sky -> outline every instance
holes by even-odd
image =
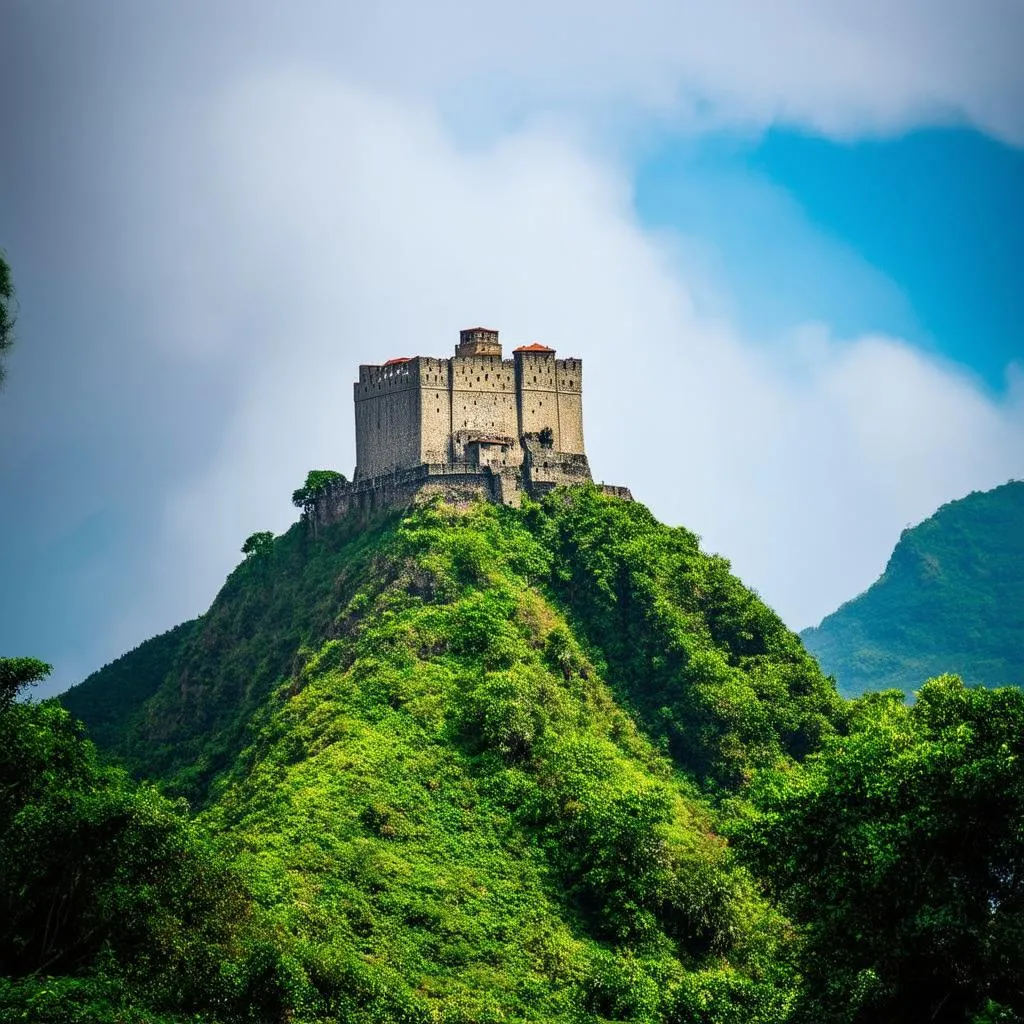
[[[0,150],[0,235],[19,293],[18,337],[0,410],[0,653],[44,657],[56,670],[40,695],[61,690],[151,636],[206,610],[253,530],[284,531],[296,516],[289,497],[309,468],[354,469],[352,386],[360,365],[400,355],[450,355],[461,327],[497,326],[507,347],[537,340],[585,361],[585,440],[596,479],[626,485],[665,522],[690,527],[796,629],[813,624],[876,579],[901,531],[947,501],[1024,475],[1024,6],[1016,0],[775,0],[637,0],[631,6],[561,0],[507,4],[184,2],[170,5],[9,0],[0,35],[0,87],[6,103]]]

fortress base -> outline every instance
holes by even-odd
[[[518,508],[523,493],[535,499],[562,485],[587,485],[591,483],[588,469],[575,475],[570,473],[542,472],[541,479],[532,479],[527,469],[503,470],[466,464],[424,464],[416,467],[351,482],[339,482],[320,498],[316,506],[316,520],[322,526],[352,516],[367,518],[379,512],[403,507],[439,495],[448,503],[463,504],[482,499]],[[604,493],[625,500],[633,500],[627,487],[601,484],[596,486]]]

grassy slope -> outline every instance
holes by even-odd
[[[338,607],[349,599],[365,575],[374,571],[374,549],[394,523],[387,519],[364,531],[351,524],[339,524],[314,541],[299,523],[276,541],[270,558],[244,560],[229,577],[210,609],[203,616],[143,645],[94,674],[59,698],[87,727],[99,746],[142,778],[160,779],[169,789],[199,801],[212,777],[230,766],[244,744],[248,720],[281,681],[290,677],[307,647],[317,647],[329,635]]]
[[[309,1011],[365,1020],[780,1020],[793,996],[790,931],[716,833],[712,795],[739,786],[754,768],[802,754],[843,721],[838,699],[792,633],[729,574],[727,562],[701,554],[691,533],[662,527],[642,508],[581,491],[517,512],[484,504],[464,511],[429,506],[361,533],[339,524],[314,541],[297,528],[277,541],[272,560],[244,562],[181,647],[159,689],[132,715],[133,731],[110,747],[141,773],[162,778],[205,802],[204,818],[228,843],[275,926],[331,1004]]]
[[[958,673],[967,683],[1024,685],[1024,653],[1019,642],[1024,629],[1024,482],[1012,482],[988,492],[977,492],[942,507],[930,519],[903,533],[881,578],[867,591],[826,618],[819,627],[804,631],[801,637],[828,673],[835,675],[844,693],[852,695],[874,689],[899,688],[911,693],[930,677],[946,672]]]

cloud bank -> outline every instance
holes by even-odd
[[[647,0],[613,11],[573,1],[506,6],[439,3],[209,5],[191,0],[160,9],[103,1],[73,8],[23,3],[5,23],[0,59],[5,95],[26,97],[11,112],[0,192],[0,221],[20,285],[22,346],[11,365],[16,387],[0,403],[0,518],[16,543],[0,554],[0,642],[57,661],[61,684],[207,606],[249,531],[286,528],[294,513],[287,498],[310,466],[353,467],[352,384],[358,365],[398,355],[450,353],[459,328],[481,320],[501,328],[506,345],[537,339],[586,360],[585,430],[597,478],[626,484],[662,518],[694,529],[797,628],[812,623],[873,580],[901,529],[951,498],[1024,474],[1024,381],[1015,367],[1001,396],[894,337],[837,337],[827,324],[798,322],[767,337],[729,312],[742,304],[697,242],[645,231],[634,208],[629,157],[658,131],[757,130],[778,122],[845,139],[914,125],[966,122],[1013,144],[1024,144],[1024,71],[1016,55],[1024,30],[1024,7],[1010,0],[880,3]],[[800,260],[815,255],[808,235]]]
[[[480,320],[500,326],[507,344],[538,339],[586,360],[585,427],[597,477],[627,484],[665,520],[690,525],[797,628],[811,623],[873,580],[903,524],[923,518],[950,496],[997,484],[1024,470],[1024,385],[1016,373],[1004,397],[994,398],[956,368],[939,364],[894,338],[834,338],[824,325],[798,325],[783,338],[744,337],[731,324],[700,315],[699,294],[677,275],[670,251],[637,224],[626,179],[548,126],[523,130],[484,150],[461,150],[432,113],[316,76],[279,75],[249,81],[222,96],[196,141],[203,165],[217,168],[202,192],[183,196],[171,219],[180,229],[179,276],[170,279],[182,350],[202,358],[212,339],[229,346],[238,402],[209,464],[171,498],[162,524],[162,552],[168,566],[188,547],[200,572],[181,580],[180,609],[202,607],[248,531],[289,522],[286,497],[310,465],[330,465],[350,472],[353,455],[351,388],[357,365],[400,355],[449,353],[459,327]],[[201,226],[203,251],[189,249]]]

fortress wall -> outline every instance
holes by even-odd
[[[500,500],[496,478],[489,473],[482,473],[467,465],[422,465],[411,469],[397,471],[334,486],[317,501],[314,512],[317,523],[325,525],[349,516],[364,518],[440,494],[445,501],[461,504],[479,499]]]
[[[515,357],[518,423],[518,434],[537,433],[548,427],[552,431],[555,450],[561,450],[561,436],[557,392],[556,363],[553,352],[545,353],[517,352]]]
[[[545,460],[541,457],[536,457],[529,467],[528,477],[531,488],[546,484],[551,487],[561,485],[590,483],[592,479],[588,463],[585,459],[581,462],[560,461],[556,454],[553,459]]]
[[[492,467],[495,472],[516,471],[523,464],[524,451],[517,441],[510,439],[509,443],[500,445],[480,442],[480,431],[455,431],[453,435],[453,445],[455,449],[466,453],[466,462],[476,467]]]
[[[420,461],[421,403],[418,362],[414,360],[390,366],[360,366],[360,380],[354,386],[357,460],[356,477],[368,477],[394,469],[416,466]]]
[[[456,356],[451,359],[451,410],[450,431],[452,435],[452,455],[453,461],[462,461],[467,457],[464,444],[458,439],[459,432],[470,431],[490,435],[518,438],[514,370],[511,362],[503,362],[500,358],[491,356]]]
[[[566,453],[585,454],[583,430],[582,395],[582,361],[578,359],[567,359],[555,361],[555,374],[557,389],[557,406],[560,431],[557,446],[558,450]]]
[[[542,493],[557,485],[586,483],[592,479],[584,448],[582,417],[582,361],[574,358],[556,360],[554,351],[534,348],[515,352],[512,360],[502,361],[495,332],[464,331],[454,358],[414,357],[379,366],[363,365],[354,388],[357,443],[357,465],[353,484],[337,492],[335,514],[351,506],[366,511],[406,500],[426,485],[459,494],[465,489],[489,492],[493,499],[517,504],[520,491]],[[536,435],[550,428],[552,444],[545,447]]]
[[[418,357],[419,383],[421,394],[421,419],[419,441],[419,462],[424,464],[447,463],[452,459],[451,444],[451,421],[450,360]]]
[[[569,454],[545,447],[537,440],[528,437],[525,441],[525,457],[523,463],[523,474],[527,487],[531,492],[542,493],[557,485],[590,483],[592,478],[587,457],[583,454]]]

